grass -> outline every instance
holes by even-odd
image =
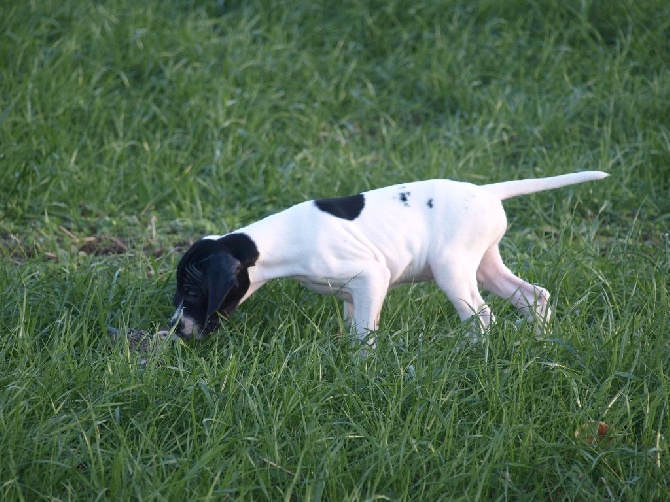
[[[0,325],[4,342],[0,347],[0,497],[4,500],[227,500],[454,500],[666,500],[670,495],[668,459],[670,335],[669,261],[670,181],[670,11],[665,1],[383,1],[306,2],[167,0],[87,2],[43,0],[0,6],[0,253]],[[283,280],[270,284],[253,296],[215,336],[201,344],[165,346],[143,366],[136,354],[107,340],[106,325],[150,328],[165,324],[170,315],[176,261],[190,242],[207,233],[223,233],[304,199],[339,195],[408,180],[445,177],[480,183],[569,172],[578,169],[601,169],[613,174],[608,180],[508,201],[510,228],[502,253],[512,270],[551,291],[556,313],[551,330],[536,336],[502,300],[489,300],[499,320],[484,344],[463,347],[464,326],[433,284],[392,291],[383,310],[378,352],[362,365],[356,363],[341,323],[341,305]],[[582,424],[606,422],[609,434],[592,442]]]

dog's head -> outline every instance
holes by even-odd
[[[219,325],[220,316],[227,317],[235,310],[246,293],[250,285],[248,267],[253,266],[258,257],[258,252],[252,240],[246,234],[229,234],[217,239],[205,238],[192,245],[180,260],[177,269],[177,289],[174,300],[176,310],[171,323],[175,327],[177,336],[188,339],[192,338],[201,339],[207,336]]]

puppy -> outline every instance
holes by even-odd
[[[177,266],[177,290],[174,301],[176,310],[171,322],[180,337],[202,339],[210,333],[243,302],[269,280],[282,277],[294,278],[307,288],[321,294],[333,294],[344,302],[344,314],[360,341],[374,347],[376,342],[371,334],[378,326],[381,308],[389,288],[404,284],[433,280],[453,303],[462,321],[474,317],[484,329],[495,319],[480,294],[478,284],[490,292],[508,300],[530,320],[545,322],[550,318],[548,290],[518,278],[503,264],[498,245],[506,230],[507,222],[501,201],[517,196],[605,178],[608,174],[596,170],[540,179],[518,180],[479,186],[468,183],[439,179],[390,186],[347,197],[321,199],[303,202],[231,233],[204,237],[187,250]]]

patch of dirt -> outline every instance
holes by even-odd
[[[79,247],[79,251],[91,255],[105,255],[122,254],[128,251],[128,244],[119,238],[107,235],[98,235],[100,236],[89,237],[85,238],[83,244]]]

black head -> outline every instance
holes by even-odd
[[[191,246],[180,260],[177,269],[177,289],[174,300],[176,310],[171,323],[176,326],[176,334],[184,338],[204,338],[219,325],[220,316],[227,317],[235,310],[246,293],[250,285],[248,267],[253,266],[258,258],[258,251],[252,239],[244,234],[229,234],[217,239],[202,239]]]

